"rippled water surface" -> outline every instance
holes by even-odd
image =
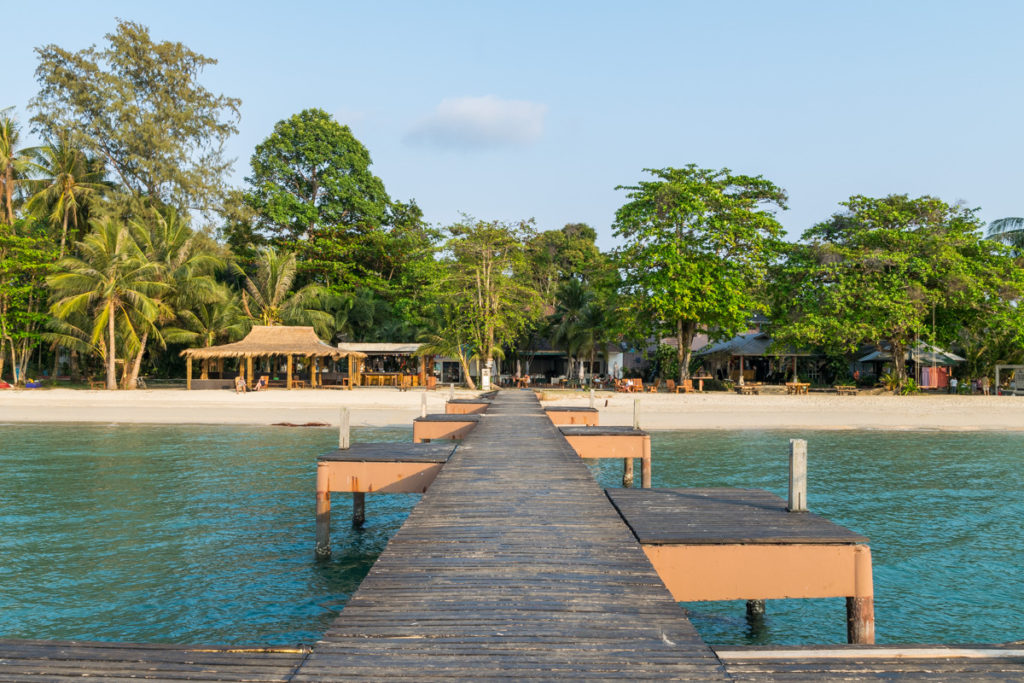
[[[355,532],[344,523],[350,497],[335,493],[334,557],[320,564],[313,559],[315,456],[337,444],[335,430],[258,427],[1,425],[0,436],[0,637],[240,644],[289,644],[314,641],[338,612],[418,499],[412,495],[367,496],[367,528]],[[874,561],[878,642],[997,642],[1024,638],[1022,549],[1024,434],[740,431],[654,433],[654,486],[731,486],[764,488],[785,496],[789,437],[806,438],[809,444],[809,502],[811,509],[870,537]],[[753,630],[745,621],[743,602],[686,604],[699,630],[712,643],[830,643],[845,641],[843,599],[769,601],[765,627]],[[410,441],[409,429],[355,429],[355,441]],[[618,485],[621,463],[606,461],[589,465],[604,486]]]

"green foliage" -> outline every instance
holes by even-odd
[[[899,389],[899,394],[904,396],[915,395],[921,393],[921,389],[913,378],[907,378],[903,384]]]
[[[607,258],[602,254],[596,245],[597,232],[585,223],[571,223],[558,230],[550,230],[539,233],[526,245],[528,259],[533,272],[534,286],[544,297],[546,303],[554,303],[555,292],[560,284],[572,280],[576,280],[592,285],[607,276],[608,266]]]
[[[386,222],[390,201],[381,180],[368,171],[371,164],[369,152],[352,134],[349,128],[338,123],[324,110],[308,109],[275,124],[273,133],[257,146],[251,160],[252,174],[247,180],[252,185],[246,201],[256,212],[256,228],[270,238],[289,244],[301,239],[315,240],[367,232],[379,227]]]
[[[32,102],[34,129],[53,139],[65,130],[100,157],[131,196],[145,196],[183,211],[195,209],[208,214],[218,208],[225,191],[224,178],[233,163],[222,156],[224,143],[237,129],[239,100],[210,92],[197,81],[204,68],[217,63],[177,42],[154,42],[145,26],[120,19],[114,32],[106,35],[107,46],[71,52],[52,44],[37,48],[39,63],[35,74],[41,89]]]
[[[950,339],[959,328],[970,327],[987,330],[1005,325],[1013,338],[1020,339],[1024,330],[1013,302],[1024,289],[1024,279],[1003,246],[980,237],[980,225],[973,210],[950,206],[934,198],[893,195],[880,199],[857,196],[842,204],[847,209],[804,233],[802,244],[791,245],[784,261],[775,268],[773,280],[774,337],[781,343],[822,347],[834,354],[855,351],[862,342],[886,343],[892,348],[895,375],[901,387],[906,379],[905,354],[916,339],[932,339],[931,324],[933,310],[938,321],[938,340]]]
[[[897,391],[901,385],[901,379],[896,373],[885,373],[879,377],[879,381],[884,388],[889,391]]]
[[[13,226],[0,225],[0,378],[8,353],[11,364],[12,380],[16,368],[19,378],[23,378],[32,352],[42,338],[43,330],[47,320],[46,309],[48,294],[44,279],[53,272],[57,255],[54,247],[45,234],[44,225],[34,220],[17,220]]]
[[[297,291],[293,291],[297,268],[295,254],[270,247],[260,247],[254,273],[248,274],[236,265],[236,269],[243,278],[244,286],[241,304],[243,311],[253,324],[264,325],[312,325],[320,336],[331,336],[334,326],[334,318],[327,312],[329,293],[325,289],[316,285],[309,285]]]
[[[676,348],[665,344],[660,344],[655,353],[655,360],[659,369],[659,376],[665,378],[675,378],[680,376],[678,353]]]
[[[668,332],[677,337],[680,380],[688,369],[692,337],[702,328],[726,338],[745,330],[748,315],[759,306],[758,296],[765,267],[775,256],[782,230],[773,213],[775,208],[785,208],[786,192],[760,176],[735,175],[727,169],[717,170],[701,169],[692,164],[683,168],[647,169],[656,179],[625,187],[629,201],[616,212],[615,234],[626,242],[617,254],[617,264],[623,275],[623,312],[630,318],[638,336]]]

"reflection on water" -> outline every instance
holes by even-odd
[[[418,499],[415,495],[367,496],[367,527],[353,531],[346,522],[350,496],[334,493],[333,558],[319,563],[313,557],[315,456],[336,446],[335,430],[260,427],[2,425],[0,433],[0,637],[240,644],[290,644],[315,641],[342,607]],[[654,486],[732,486],[765,488],[785,497],[788,438],[807,438],[809,445],[809,504],[812,510],[870,537],[875,565],[876,622],[878,642],[997,642],[1024,638],[1018,606],[1024,591],[1021,543],[1023,434],[954,434],[911,432],[690,432],[654,434]],[[837,643],[845,640],[843,599],[768,601],[763,625],[748,623],[743,602],[686,604],[700,632],[712,643]],[[354,429],[354,441],[410,441],[410,429]],[[619,485],[622,463],[595,460],[590,466],[605,486]]]

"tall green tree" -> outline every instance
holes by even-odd
[[[293,291],[297,269],[295,254],[267,246],[259,249],[254,273],[248,274],[236,265],[236,270],[243,278],[242,308],[245,314],[254,324],[271,326],[276,325],[313,325],[321,336],[327,336],[334,330],[334,318],[327,310],[330,306],[328,292],[318,285],[308,285],[297,291]]]
[[[293,248],[295,241],[314,238],[329,229],[346,233],[359,233],[381,226],[386,220],[390,202],[382,181],[370,172],[371,159],[368,151],[352,134],[349,128],[336,122],[328,113],[320,109],[307,109],[277,123],[271,135],[257,146],[251,159],[252,175],[246,179],[252,187],[245,200],[256,213],[256,227],[269,238]]]
[[[19,183],[23,183],[25,173],[29,166],[33,150],[20,148],[20,126],[14,117],[12,108],[0,109],[0,208],[3,222],[8,226],[13,226],[15,219],[15,204],[18,197]]]
[[[170,343],[183,343],[195,347],[208,347],[240,339],[251,326],[242,313],[239,296],[225,285],[221,284],[205,300],[177,310],[177,324],[170,326],[164,330],[164,339]],[[209,379],[209,359],[205,357],[202,361],[201,379]]]
[[[528,258],[534,271],[535,285],[545,298],[546,303],[554,303],[555,292],[562,283],[572,279],[591,284],[605,277],[608,265],[607,259],[600,251],[596,244],[597,232],[588,225],[583,223],[571,223],[558,230],[549,230],[538,233],[527,245]]]
[[[734,175],[729,169],[713,170],[690,165],[683,168],[646,169],[655,179],[617,188],[626,190],[628,201],[616,213],[614,233],[625,242],[616,255],[622,278],[623,313],[631,319],[639,337],[666,332],[677,338],[680,380],[688,378],[692,339],[702,328],[714,337],[730,337],[744,329],[749,315],[761,305],[758,296],[767,264],[775,257],[783,230],[773,211],[786,208],[786,192],[761,176]]]
[[[555,309],[548,319],[551,329],[550,341],[555,348],[564,350],[569,358],[570,374],[574,374],[575,363],[582,354],[589,352],[593,342],[592,337],[585,323],[587,312],[594,302],[594,294],[579,279],[568,279],[556,290],[556,300]]]
[[[465,337],[483,365],[502,355],[502,348],[514,342],[530,324],[541,317],[541,299],[531,280],[524,245],[536,234],[531,222],[508,223],[467,219],[450,227],[444,254],[447,273],[440,284],[439,297],[449,303],[449,310],[457,312],[462,318],[460,325],[465,324]]]
[[[2,376],[5,359],[10,355],[12,380],[23,381],[31,355],[41,341],[48,318],[46,308],[49,292],[46,286],[46,277],[52,273],[57,259],[56,251],[41,222],[30,218],[16,220],[13,226],[0,225],[0,376]]]
[[[33,182],[32,195],[26,206],[27,210],[46,217],[55,225],[60,225],[60,238],[59,257],[64,258],[69,221],[77,233],[80,217],[89,202],[95,201],[108,187],[104,180],[104,173],[102,167],[89,159],[81,148],[71,142],[66,134],[60,133],[56,139],[36,149],[33,158],[28,166],[28,171],[38,179]]]
[[[225,177],[233,163],[224,156],[225,141],[236,132],[240,100],[208,91],[199,81],[202,72],[217,61],[193,51],[179,42],[155,42],[144,25],[119,19],[115,31],[106,35],[106,45],[72,52],[53,44],[37,48],[39,93],[31,102],[34,130],[52,139],[62,130],[83,141],[91,152],[101,157],[131,198],[143,197],[187,211],[196,209],[208,215],[218,207],[225,193]]]
[[[1015,328],[1009,331],[1018,344],[1024,340],[1016,303],[1024,289],[1024,279],[1005,246],[982,238],[981,225],[974,210],[949,205],[936,198],[893,195],[882,198],[855,196],[842,204],[845,209],[805,232],[801,243],[791,246],[772,274],[773,336],[780,342],[822,347],[835,354],[853,351],[866,342],[891,350],[897,383],[901,386],[907,379],[905,356],[918,338],[938,343],[953,341],[965,326],[994,332],[1001,321]],[[931,337],[933,314],[938,321],[938,339]]]
[[[117,389],[116,365],[118,338],[131,340],[137,345],[148,327],[160,313],[160,296],[168,287],[160,279],[160,267],[146,257],[126,225],[108,217],[95,222],[93,231],[77,244],[77,256],[66,257],[60,264],[60,271],[47,279],[56,299],[50,310],[57,318],[68,319],[86,314],[91,321],[90,341],[103,351],[107,390]]]

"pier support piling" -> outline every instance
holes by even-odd
[[[757,632],[761,631],[764,627],[764,621],[766,610],[766,600],[746,600],[746,619],[748,626],[752,631]]]
[[[316,538],[315,553],[318,558],[327,558],[331,556],[330,539],[330,525],[331,519],[330,502],[329,471],[326,463],[320,462],[317,468],[316,493]]]
[[[352,524],[353,528],[361,528],[365,522],[365,492],[353,492],[352,497],[353,508],[352,517]]]
[[[624,458],[623,462],[624,466],[622,484],[624,488],[633,488],[634,474],[633,458]]]
[[[645,489],[651,488],[652,467],[651,454],[651,443],[650,436],[648,435],[643,437],[643,455],[641,459],[641,487]]]
[[[343,407],[340,409],[339,432],[339,449],[346,450],[350,448],[350,412],[348,408]]]

